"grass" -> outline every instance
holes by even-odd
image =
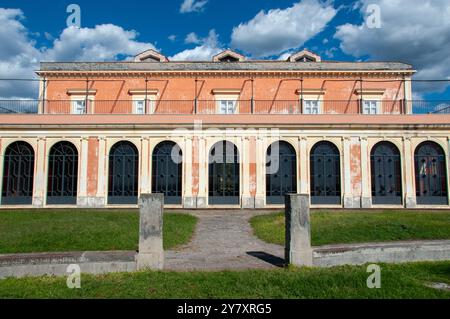
[[[111,211],[105,210],[64,210],[60,211],[50,210],[42,210],[40,211],[0,211],[0,254],[15,253],[42,252],[87,251],[134,250],[138,249],[139,215],[137,210]],[[165,249],[170,249],[186,243],[191,239],[197,220],[193,215],[178,214],[164,214],[163,240]]]
[[[450,291],[438,290],[425,286],[432,282],[450,283],[450,262],[436,262],[432,263],[419,263],[388,265],[381,265],[381,289],[367,289],[366,282],[369,275],[365,266],[345,266],[326,269],[316,268],[294,268],[274,270],[262,270],[223,272],[146,272],[111,274],[99,276],[81,275],[81,289],[69,290],[66,285],[66,278],[49,277],[0,280],[0,298],[75,298],[94,298],[98,299],[113,298],[175,298],[179,299],[208,298],[278,298],[289,299],[314,298],[450,298]]]
[[[336,212],[316,211],[311,214],[311,227],[312,245],[317,246],[331,244],[397,241],[404,240],[417,240],[450,239],[450,212],[403,211],[359,212]],[[266,242],[284,245],[285,238],[284,213],[275,214],[252,217],[251,222],[255,235]]]

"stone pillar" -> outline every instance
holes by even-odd
[[[141,138],[141,159],[140,163],[141,163],[140,193],[141,194],[151,193],[150,181],[152,172],[150,170],[150,161],[152,161],[152,156],[150,148],[150,143],[149,138]]]
[[[193,189],[193,137],[186,137],[184,141],[185,145],[183,156],[184,173],[183,198],[183,207],[189,209],[196,209],[196,197],[193,196],[192,187]]]
[[[343,178],[344,202],[344,208],[353,208],[353,196],[351,186],[350,163],[350,140],[348,137],[344,137],[343,140],[343,168],[344,174]]]
[[[81,148],[80,155],[80,172],[78,180],[79,185],[78,186],[78,191],[77,206],[82,207],[89,207],[87,196],[87,191],[88,169],[88,137],[83,137],[80,141]]]
[[[106,151],[106,137],[99,137],[98,139],[99,143],[98,148],[98,170],[97,184],[96,203],[96,207],[104,207],[106,204],[106,196],[107,192],[106,179],[107,174],[106,167],[107,156]]]
[[[255,204],[255,208],[265,208],[265,173],[266,175],[265,168],[265,160],[266,152],[264,148],[265,139],[261,136],[259,134],[256,138],[256,187]]]
[[[37,143],[37,148],[35,158],[35,172],[33,194],[33,207],[38,208],[42,208],[45,204],[45,191],[47,182],[46,181],[45,167],[46,167],[46,138],[38,138]]]
[[[297,175],[298,183],[297,181],[298,188],[298,192],[302,194],[309,194],[310,192],[308,179],[309,173],[310,175],[309,168],[309,162],[307,146],[307,137],[299,137],[299,154],[298,159],[299,164],[297,166],[297,171],[298,169]]]
[[[241,139],[241,153],[242,164],[241,162],[242,168],[242,187],[241,198],[242,208],[247,209],[251,209],[255,208],[255,199],[250,193],[250,138],[247,136]]]
[[[360,141],[361,149],[361,187],[362,187],[361,191],[362,195],[361,200],[361,208],[372,208],[372,202],[370,184],[370,171],[368,163],[370,159],[370,154],[368,148],[368,144],[367,137],[361,137]]]
[[[137,257],[137,270],[148,269],[159,270],[163,268],[164,262],[163,237],[163,218],[164,194],[142,194],[139,201],[140,219],[140,228],[139,251]]]
[[[415,208],[416,206],[415,185],[414,187],[415,181],[414,154],[412,150],[411,143],[411,138],[405,137],[403,140],[403,148],[404,170],[403,174],[405,183],[404,191],[405,189],[405,208]]]
[[[208,178],[209,150],[206,149],[206,139],[202,136],[198,138],[198,172],[199,176],[198,183],[197,208],[206,208],[208,204],[207,201],[207,188]]]
[[[313,266],[313,253],[311,245],[310,226],[310,199],[308,194],[292,194],[286,196],[285,221],[286,232],[285,253],[285,258],[287,263],[297,266]]]

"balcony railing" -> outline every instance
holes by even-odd
[[[154,101],[148,100],[145,106],[146,114],[175,114],[179,115],[198,114],[221,114],[220,101],[212,100],[158,100]],[[73,100],[0,100],[0,114],[75,114]],[[398,100],[383,100],[378,102],[378,114],[450,114],[450,101]],[[306,114],[306,101],[296,100],[238,100],[235,105],[237,114]],[[135,103],[131,100],[92,100],[88,99],[83,114],[136,114]],[[363,106],[361,100],[324,100],[319,103],[318,114],[362,114]]]

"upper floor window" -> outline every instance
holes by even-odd
[[[320,114],[321,112],[321,104],[319,100],[305,100],[304,103],[304,114]]]
[[[87,112],[86,103],[86,99],[75,99],[73,100],[72,101],[72,114],[86,114]]]
[[[237,102],[236,100],[220,100],[219,103],[219,113],[222,114],[236,114],[236,110]]]
[[[363,100],[363,114],[378,114],[379,105],[379,101],[375,100]]]
[[[146,112],[145,99],[138,99],[133,101],[133,113],[136,114],[145,114]]]

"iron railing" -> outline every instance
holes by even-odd
[[[223,114],[220,105],[221,101],[213,100],[158,100],[154,101],[148,100],[144,107],[145,111],[138,112],[135,101],[129,100],[94,100],[88,99],[83,101],[84,109],[76,111],[73,100],[0,100],[0,114],[109,114],[137,114],[141,113],[148,114],[176,114],[180,115],[195,114]],[[450,114],[450,101],[436,100],[400,100],[381,100],[378,105],[378,114]],[[298,100],[237,100],[235,106],[235,114],[307,114],[306,101]],[[325,100],[319,102],[317,114],[363,114],[363,105],[360,99],[342,100]]]

